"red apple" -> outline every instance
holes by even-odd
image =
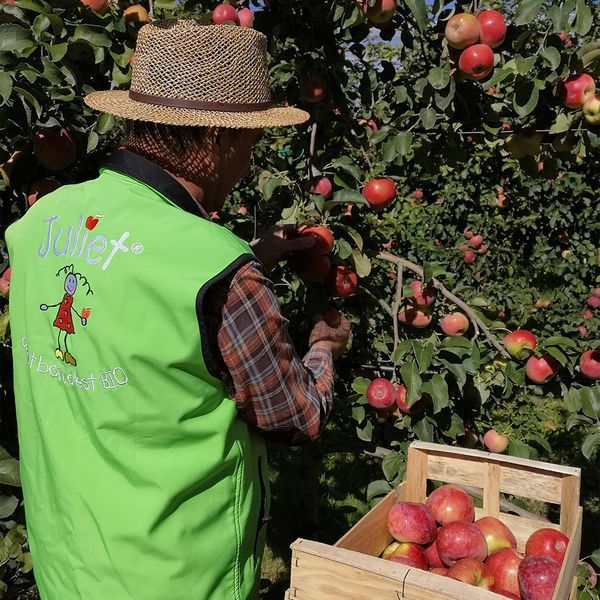
[[[233,6],[229,4],[224,3],[219,5],[213,10],[212,17],[213,23],[218,24],[230,24],[239,25],[239,17],[237,12]]]
[[[600,307],[600,298],[596,296],[592,295],[590,295],[586,301],[587,305],[593,308],[597,308]]]
[[[45,195],[55,190],[61,186],[60,182],[52,178],[41,178],[32,183],[28,191],[27,200],[29,206],[33,205],[38,200]]]
[[[531,356],[528,360],[525,368],[527,377],[534,383],[540,384],[544,384],[551,380],[557,373],[561,366],[559,362],[555,358],[548,354],[541,355],[541,357]]]
[[[331,264],[330,259],[326,256],[313,256],[309,255],[300,257],[299,262],[299,273],[305,278],[311,281],[316,281],[321,282],[325,280],[331,269]]]
[[[464,253],[463,259],[465,263],[470,264],[474,263],[477,257],[477,255],[472,251],[469,250]]]
[[[469,329],[469,320],[464,314],[456,312],[444,316],[441,321],[440,325],[445,334],[451,336],[462,336]]]
[[[454,522],[465,522],[472,523],[474,519],[474,504],[472,499],[467,492],[457,486],[456,485],[444,485],[433,491],[427,500],[427,505],[435,519],[441,526]]]
[[[436,289],[430,285],[423,286],[422,282],[418,280],[415,280],[410,283],[410,287],[414,293],[410,298],[411,301],[415,303],[419,307],[423,307],[430,306],[435,300],[437,293]]]
[[[328,254],[332,250],[334,243],[334,239],[332,231],[324,225],[315,225],[311,226],[301,226],[298,230],[298,234],[301,236],[310,236],[314,238],[315,244],[310,248],[304,251],[307,255],[323,255]]]
[[[322,101],[326,94],[327,88],[327,84],[324,76],[319,73],[309,73],[302,83],[301,88],[301,97],[305,102],[314,103]]]
[[[446,525],[442,526],[438,533],[436,540],[438,552],[441,559],[445,565],[450,566],[454,565],[458,560],[465,558],[472,558],[483,562],[487,556],[487,547],[485,537],[478,527],[472,523],[458,522],[453,522]]]
[[[254,18],[254,13],[250,8],[244,7],[237,11],[238,15],[238,19],[240,26],[245,27],[252,27]]]
[[[105,11],[108,5],[108,0],[81,0],[82,3],[87,6],[92,10],[101,13]]]
[[[374,6],[369,6],[368,0],[364,0],[363,9],[370,22],[377,25],[385,24],[391,20],[396,10],[396,0],[376,0]]]
[[[467,79],[478,80],[487,76],[493,68],[494,62],[494,54],[491,48],[484,44],[476,44],[465,49],[461,54],[459,60],[459,68],[461,72]]]
[[[514,357],[519,359],[523,359],[531,355],[536,346],[536,338],[529,330],[516,330],[504,336],[502,341],[509,354]]]
[[[596,297],[600,298],[600,288],[593,288],[590,292],[591,295]]]
[[[593,318],[593,313],[591,310],[587,309],[583,311],[582,315],[584,319],[588,320]]]
[[[341,323],[341,314],[335,307],[329,306],[323,311],[322,315],[323,319],[328,326],[334,328],[338,328]]]
[[[412,543],[393,542],[383,551],[382,558],[399,562],[401,562],[396,560],[401,557],[407,558],[413,562],[417,568],[427,570],[429,566],[425,553],[419,545]]]
[[[569,538],[560,531],[550,528],[542,528],[534,532],[527,541],[525,550],[526,556],[546,556],[553,559],[561,566],[568,546]]]
[[[346,297],[351,295],[356,291],[358,283],[358,278],[355,272],[347,266],[338,265],[332,268],[326,280],[327,287],[331,295],[335,297]]]
[[[500,434],[493,429],[488,431],[484,434],[483,441],[485,446],[492,452],[497,453],[501,453],[505,451],[508,446],[509,442],[508,436]]]
[[[563,104],[569,108],[581,109],[588,100],[594,98],[595,92],[595,80],[589,75],[585,73],[571,76],[564,80],[560,84],[559,91]]]
[[[557,583],[561,567],[556,561],[551,558],[544,556],[526,556],[520,564],[518,575],[521,595],[523,600],[552,600],[555,587]]]
[[[331,195],[333,188],[332,184],[329,178],[323,176],[315,178],[312,182],[311,189],[311,193],[322,195],[326,200]]]
[[[424,196],[422,189],[417,189],[413,191],[413,198],[415,198],[417,200],[421,200]]]
[[[458,49],[462,49],[477,43],[479,39],[480,31],[480,25],[478,19],[473,14],[465,13],[460,13],[450,18],[445,29],[445,35],[450,46]]]
[[[148,23],[150,22],[150,16],[147,9],[145,7],[137,4],[127,7],[123,12],[123,16],[127,22]],[[135,56],[135,52],[132,56]]]
[[[475,235],[473,231],[472,231],[467,228],[468,229],[465,229],[463,233],[464,237],[468,240],[472,239],[474,235]]]
[[[432,315],[428,312],[423,311],[415,307],[412,307],[399,311],[398,316],[398,320],[402,323],[409,325],[416,328],[422,328],[426,327],[431,323]]]
[[[479,234],[475,235],[474,235],[469,239],[468,246],[469,246],[475,249],[479,248],[482,245],[483,241],[483,236]]]
[[[505,547],[495,552],[489,556],[485,563],[493,575],[496,587],[516,595],[518,599],[520,594],[519,587],[518,570],[523,558],[513,547]]]
[[[475,525],[481,530],[484,535],[488,549],[488,555],[504,548],[511,548],[516,549],[517,543],[515,536],[509,528],[497,518],[489,516],[485,516],[475,521]]]
[[[515,600],[521,600],[521,596],[499,588],[494,585],[493,587],[492,585],[491,591],[504,597],[506,597]]]
[[[425,554],[429,563],[430,567],[435,568],[446,568],[444,564],[439,556],[435,539],[425,547]],[[436,530],[439,532],[440,527]]]
[[[389,205],[395,199],[396,193],[396,184],[391,178],[377,178],[369,181],[365,186],[363,190],[363,195],[371,207],[376,210],[379,210]]]
[[[386,378],[375,378],[368,386],[366,392],[366,396],[369,403],[372,407],[379,409],[388,409],[395,405],[396,399],[396,395],[393,383]]]
[[[10,287],[10,282],[4,278],[0,278],[0,292],[1,294],[5,294],[9,291]]]
[[[12,272],[11,267],[7,267],[0,277],[5,280],[10,282]]]
[[[447,576],[471,585],[490,590],[494,583],[494,579],[486,565],[478,560],[471,558],[463,558],[455,563],[448,571]]]
[[[505,38],[507,30],[506,23],[502,14],[495,10],[484,10],[478,15],[478,19],[480,27],[480,42],[487,45],[491,48],[495,48],[502,44]]]
[[[415,414],[423,411],[430,398],[428,394],[423,394],[420,400],[419,400],[409,407],[406,400],[406,386],[403,384],[394,384],[395,390],[395,400],[397,405],[401,411],[407,414]]]
[[[586,337],[588,333],[588,332],[587,328],[583,325],[579,325],[581,326],[578,326],[578,331],[581,336]]]
[[[426,505],[421,503],[407,502],[398,502],[393,505],[388,514],[388,528],[390,533],[394,539],[400,542],[409,542],[419,544],[429,544],[436,536],[437,530],[434,518]]]
[[[593,349],[585,352],[581,355],[580,362],[580,369],[583,374],[590,379],[595,380],[600,380],[600,350]]]
[[[35,135],[33,143],[33,152],[41,166],[46,169],[52,171],[59,171],[67,168],[75,161],[77,148],[74,140],[70,132],[67,129],[49,128],[38,131]]]
[[[429,569],[429,572],[437,574],[443,576],[447,576],[449,569],[445,567],[434,567]]]

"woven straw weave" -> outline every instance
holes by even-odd
[[[142,27],[139,32],[132,75],[131,90],[157,97],[190,101],[221,102],[239,104],[271,102],[266,51],[267,41],[264,35],[252,29],[229,25],[206,25],[191,19],[167,21],[156,21]],[[306,112],[292,107],[277,107],[247,112],[211,111],[160,105],[130,99],[127,91],[94,92],[85,98],[86,103],[93,108],[130,119],[178,125],[209,125],[232,127],[260,128],[299,124],[307,120],[309,116]]]

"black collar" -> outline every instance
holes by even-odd
[[[119,149],[114,152],[103,166],[110,169],[132,177],[150,186],[182,209],[197,216],[208,218],[206,211],[199,206],[187,190],[174,178],[166,171],[150,160],[131,151],[123,149]]]

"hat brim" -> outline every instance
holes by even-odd
[[[207,111],[157,105],[131,100],[127,90],[95,91],[85,96],[84,101],[91,108],[117,116],[133,120],[147,121],[164,124],[186,126],[213,126],[231,128],[271,128],[296,125],[306,122],[310,117],[309,113],[294,107],[276,107],[265,110],[248,112],[229,112]]]

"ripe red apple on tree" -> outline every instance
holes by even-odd
[[[458,49],[462,49],[477,43],[479,39],[480,31],[480,25],[478,19],[473,14],[467,13],[460,13],[450,18],[445,29],[445,36],[450,46]]]
[[[561,82],[559,88],[559,92],[563,103],[567,108],[581,109],[588,100],[594,98],[596,88],[594,79],[589,75],[584,73],[571,76]]]
[[[388,409],[394,406],[396,402],[396,392],[394,386],[390,380],[383,378],[377,378],[372,381],[369,384],[366,391],[366,396],[369,404],[373,407],[379,409]]]
[[[518,576],[518,570],[523,558],[513,547],[505,547],[495,552],[489,556],[485,563],[494,577],[494,587],[514,594],[519,598],[520,596]]]
[[[410,283],[409,287],[413,290],[414,294],[409,297],[411,301],[415,303],[417,307],[423,307],[430,306],[435,300],[437,293],[436,289],[431,285],[423,286],[422,282],[418,280],[415,280]]]
[[[510,355],[521,360],[531,355],[536,346],[536,338],[529,330],[516,330],[504,336],[502,341],[506,349]]]
[[[423,394],[420,400],[419,400],[409,407],[406,400],[406,386],[403,384],[394,384],[395,390],[395,401],[400,410],[406,414],[415,414],[423,411],[428,403],[431,399],[428,394]]]
[[[475,525],[481,530],[485,537],[489,555],[501,549],[506,548],[511,548],[516,549],[517,543],[515,536],[508,527],[497,518],[489,516],[485,516],[475,521]]]
[[[525,368],[527,377],[534,383],[539,384],[544,384],[551,380],[557,373],[561,366],[559,362],[555,358],[548,354],[545,354],[539,357],[531,356],[528,360]]]
[[[254,13],[250,8],[244,7],[237,11],[238,15],[238,19],[240,26],[245,27],[252,27],[254,18]]]
[[[363,10],[371,23],[377,25],[385,24],[391,20],[396,10],[396,0],[376,0],[373,6],[369,6],[368,0],[364,0],[363,5]]]
[[[105,11],[108,5],[108,0],[81,0],[82,3],[87,6],[93,11],[101,13]]]
[[[463,558],[455,563],[448,571],[447,576],[471,585],[490,590],[494,583],[494,579],[486,565],[481,561],[471,558]]]
[[[335,297],[346,297],[351,295],[356,291],[358,283],[358,278],[356,273],[346,266],[339,265],[332,268],[326,280],[327,287],[331,295]]]
[[[427,570],[429,566],[428,560],[422,547],[414,543],[393,542],[383,551],[382,558],[406,564],[404,561],[398,559],[406,558],[413,562],[416,568]]]
[[[492,50],[488,45],[482,44],[476,44],[466,48],[461,54],[459,60],[459,68],[464,77],[473,80],[478,80],[487,76],[493,68],[494,62],[494,54]]]
[[[442,526],[437,535],[436,542],[439,555],[444,564],[448,566],[452,566],[459,560],[465,558],[472,558],[483,562],[486,558],[488,553],[486,541],[484,536],[480,529],[472,523],[458,522],[453,522],[446,525]]]
[[[422,189],[417,188],[419,189],[414,190],[412,196],[417,200],[421,200],[424,196]]]
[[[484,433],[483,441],[485,446],[492,452],[497,453],[501,453],[505,451],[508,446],[509,442],[508,436],[499,433],[492,429]]]
[[[223,3],[215,7],[213,11],[212,16],[213,23],[218,24],[230,24],[239,25],[239,18],[238,13],[232,5]]]
[[[475,249],[479,248],[483,243],[483,236],[479,234],[475,235],[472,235],[468,242],[468,246]]]
[[[323,75],[319,73],[309,73],[302,83],[301,88],[301,97],[305,102],[312,103],[316,103],[322,101],[326,95],[327,87],[326,81]]]
[[[38,131],[35,135],[33,143],[33,152],[41,166],[46,169],[52,171],[59,171],[67,168],[75,161],[77,148],[74,140],[70,132],[64,128],[49,128]]]
[[[586,302],[589,306],[593,308],[597,308],[600,307],[600,297],[594,295],[590,295],[587,300]]]
[[[395,198],[397,189],[394,181],[389,178],[378,178],[368,181],[363,190],[363,195],[371,207],[376,210],[382,209],[390,204]]]
[[[473,500],[463,489],[456,486],[448,484],[440,487],[433,491],[427,499],[426,503],[435,519],[442,526],[456,521],[472,523],[475,517]]]
[[[416,307],[410,307],[399,311],[398,314],[398,319],[401,323],[409,325],[416,328],[423,328],[428,326],[432,320],[432,314]]]
[[[521,563],[518,571],[520,590],[523,600],[552,600],[553,595],[558,579],[560,571],[560,566],[554,559],[544,556],[526,556]]]
[[[332,184],[330,179],[324,176],[315,178],[312,182],[311,187],[311,192],[315,194],[321,194],[326,200],[331,195],[333,188]]]
[[[388,528],[390,533],[395,540],[401,542],[409,542],[417,544],[428,544],[436,538],[437,530],[434,518],[425,504],[412,502],[398,502],[393,505],[388,514]]]
[[[329,258],[323,255],[317,256],[308,255],[299,257],[299,265],[298,269],[301,276],[311,281],[321,282],[325,280],[331,269],[331,263]]]
[[[580,358],[580,369],[583,374],[590,379],[595,380],[600,380],[600,350],[596,349],[592,349],[583,353]]]
[[[505,38],[507,30],[506,23],[502,14],[495,10],[484,10],[478,15],[478,19],[480,27],[480,42],[487,45],[491,48],[495,48],[501,45]]]
[[[324,255],[329,253],[333,249],[334,239],[332,231],[324,225],[315,225],[309,226],[305,225],[298,228],[298,234],[301,236],[310,236],[314,238],[315,244],[310,248],[304,251],[307,255]]]
[[[442,329],[446,335],[453,336],[462,336],[468,329],[470,324],[468,318],[462,313],[455,312],[444,316],[440,323]]]
[[[473,252],[474,251],[468,250],[464,253],[463,259],[465,263],[469,264],[473,264],[478,256]]]
[[[525,552],[527,556],[546,556],[553,559],[561,566],[568,546],[569,538],[560,531],[550,528],[541,528],[531,534],[526,543]]]

